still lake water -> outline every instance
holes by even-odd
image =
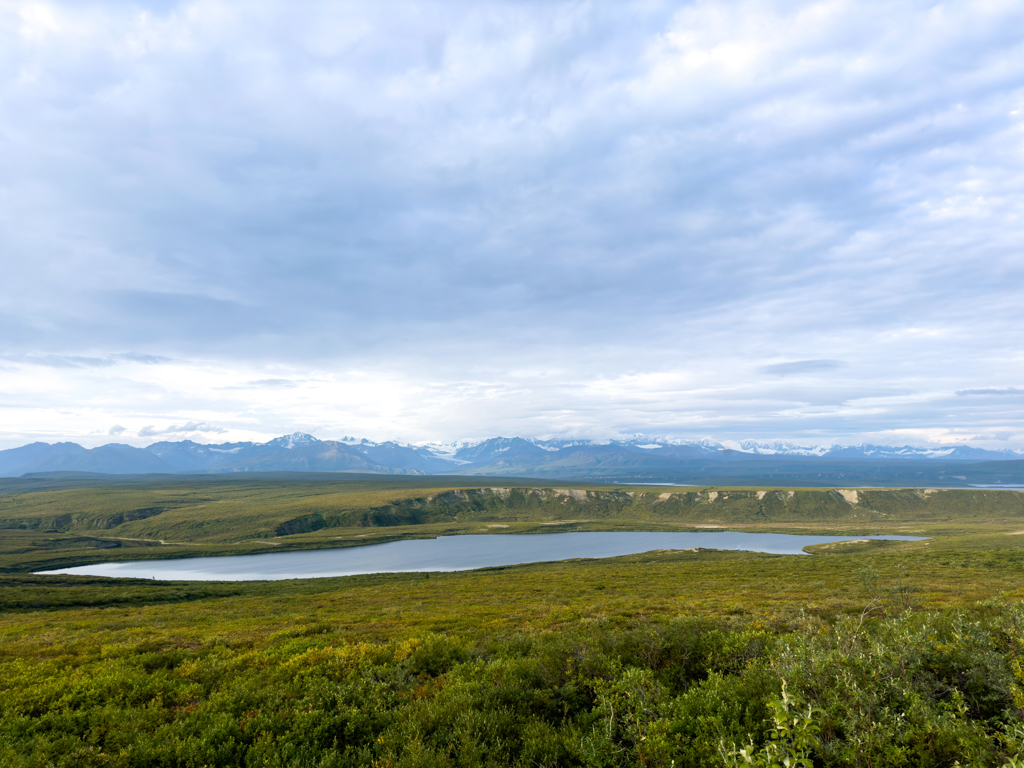
[[[405,572],[444,572],[581,558],[607,558],[659,550],[697,548],[801,555],[803,547],[816,544],[867,539],[915,541],[923,537],[903,536],[828,536],[711,531],[707,532],[579,532],[552,534],[504,534],[466,535],[402,541],[334,549],[297,551],[250,555],[107,563],[40,572],[46,574],[66,574],[170,580],[209,581],[273,580]]]

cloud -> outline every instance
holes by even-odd
[[[191,421],[181,425],[172,425],[162,429],[159,429],[151,425],[144,426],[137,433],[137,437],[148,437],[160,435],[177,435],[191,433],[208,433],[221,434],[228,431],[221,427],[209,424],[206,422],[197,422]]]
[[[761,372],[779,376],[785,376],[833,370],[842,367],[843,363],[837,360],[821,359],[811,359],[767,365],[758,368]]]
[[[115,365],[115,361],[108,358],[90,357],[85,356],[47,354],[49,355],[36,355],[22,356],[21,360],[30,364],[54,368],[103,368]]]
[[[978,396],[1001,395],[1020,395],[1024,394],[1024,389],[1008,387],[1006,388],[990,388],[968,389],[958,390],[954,393],[958,396]]]
[[[114,355],[113,358],[120,361],[140,363],[150,365],[164,364],[170,362],[171,359],[163,356],[132,352],[130,353],[122,353]]]
[[[121,434],[126,431],[126,428],[120,425],[114,425],[109,429],[108,434],[112,436],[116,436]]]
[[[223,433],[225,430],[221,427],[213,425],[206,422],[189,422],[179,427],[173,426],[168,428],[165,432],[194,432]]]
[[[0,6],[0,176],[0,247],[6,258],[0,325],[4,359],[48,369],[18,378],[17,396],[47,403],[24,414],[56,429],[81,417],[85,434],[115,422],[166,424],[185,412],[234,429],[274,433],[291,422],[362,424],[413,436],[453,438],[492,430],[546,433],[687,430],[721,437],[850,438],[897,425],[977,427],[976,434],[1024,433],[1024,415],[977,398],[949,396],[1024,376],[1016,340],[1022,323],[1024,208],[1024,53],[1020,4],[968,2],[942,5],[760,1],[590,4],[441,1],[395,4],[159,2],[137,4],[49,2],[42,16]],[[831,371],[842,360],[844,383],[818,376],[814,389],[783,386]],[[830,360],[803,360],[817,349]]]
[[[48,354],[32,354],[10,355],[7,359],[32,365],[54,368],[108,368],[123,363],[161,364],[170,362],[170,358],[140,353],[119,353],[100,357],[76,355]]]
[[[307,382],[305,379],[264,378],[252,380],[237,384],[231,384],[219,388],[227,391],[236,390],[271,389],[293,389]]]

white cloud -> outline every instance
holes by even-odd
[[[124,422],[159,432],[194,417],[239,436],[272,436],[306,424],[381,437],[444,439],[497,433],[606,435],[644,431],[734,438],[849,439],[893,429],[954,430],[1024,444],[1024,415],[1013,399],[949,395],[1024,381],[1021,325],[1024,87],[1023,11],[1018,3],[739,2],[554,4],[432,2],[244,4],[197,0],[146,4],[8,2],[0,7],[0,213],[0,249],[7,255],[0,321],[7,370],[0,390],[9,444],[36,436],[87,435]]]
[[[137,432],[138,437],[151,437],[161,435],[174,435],[179,436],[187,434],[204,433],[222,434],[228,431],[224,428],[203,422],[190,422],[180,425],[171,425],[163,428],[159,428],[149,425],[143,427]]]

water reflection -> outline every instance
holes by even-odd
[[[717,531],[696,532],[577,532],[553,534],[505,534],[467,535],[403,541],[335,549],[270,553],[254,555],[108,563],[41,572],[51,574],[69,574],[173,580],[271,580],[401,572],[440,572],[581,558],[607,558],[657,550],[698,548],[801,555],[803,548],[810,545],[860,539],[919,540],[923,537],[901,536],[827,536]]]

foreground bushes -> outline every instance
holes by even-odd
[[[306,627],[263,648],[234,646],[224,639],[196,649],[104,645],[69,657],[11,659],[0,665],[0,764],[7,766],[490,766],[672,766],[751,765],[882,766],[1012,765],[1024,748],[1024,612],[1020,606],[984,605],[969,613],[951,612],[844,621],[810,631],[760,622],[737,628],[693,618],[624,628],[596,622],[563,633],[510,637],[472,646],[437,634],[389,644],[344,643],[325,626]]]

